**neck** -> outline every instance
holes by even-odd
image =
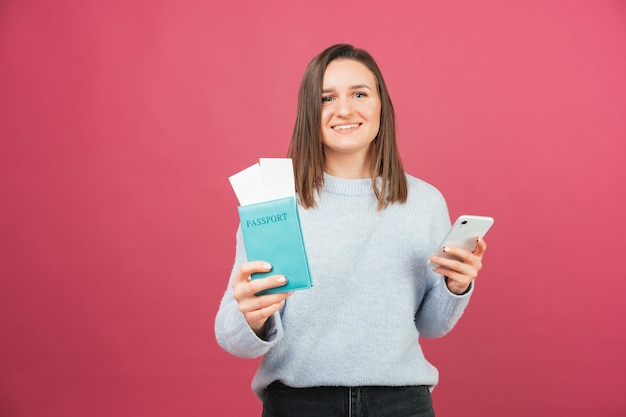
[[[346,154],[347,155],[332,155],[325,154],[324,171],[328,174],[335,177],[349,179],[365,179],[371,177],[370,166],[370,159],[369,155],[365,157]]]

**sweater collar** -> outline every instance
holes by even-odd
[[[324,172],[324,178],[323,191],[334,194],[345,195],[372,195],[373,191],[371,179],[346,179],[332,176]]]

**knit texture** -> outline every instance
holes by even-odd
[[[216,318],[215,329],[218,344],[234,355],[249,358],[265,355],[252,382],[253,391],[262,399],[265,386],[278,379],[291,387],[384,385],[388,386],[421,385],[435,386],[438,381],[438,370],[425,359],[418,341],[419,337],[440,337],[450,331],[461,316],[469,301],[473,289],[460,296],[449,292],[442,276],[433,272],[426,262],[450,227],[450,220],[444,198],[437,189],[418,179],[407,175],[409,186],[408,201],[404,204],[392,204],[380,212],[376,210],[377,203],[369,179],[349,180],[325,175],[323,188],[316,198],[317,206],[308,210],[298,207],[314,288],[295,292],[280,311],[269,319],[264,340],[258,338],[248,326],[233,297],[232,288],[229,284]],[[233,271],[247,259],[240,228],[237,233],[236,257]]]

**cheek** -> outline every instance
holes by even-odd
[[[327,128],[330,118],[330,113],[329,111],[322,108],[321,115],[321,129],[322,143],[325,144],[327,143]]]
[[[321,112],[321,120],[322,126],[323,128],[325,124],[327,124],[329,120],[331,115],[331,111],[330,109],[326,107],[322,107]]]
[[[369,109],[368,116],[369,121],[374,125],[375,125],[377,130],[380,125],[381,112],[381,108],[378,106]]]
[[[376,99],[370,100],[363,104],[365,105],[361,109],[362,112],[367,115],[367,117],[371,119],[369,120],[380,119],[380,116],[382,108],[380,101],[381,100]]]

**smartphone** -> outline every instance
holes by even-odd
[[[442,250],[444,246],[453,246],[462,248],[471,251],[475,250],[477,237],[483,238],[494,222],[493,217],[470,215],[461,215],[454,223],[451,227],[448,233],[438,246],[433,254],[451,259],[459,259],[446,253]],[[438,265],[429,261],[430,267],[437,267]]]

